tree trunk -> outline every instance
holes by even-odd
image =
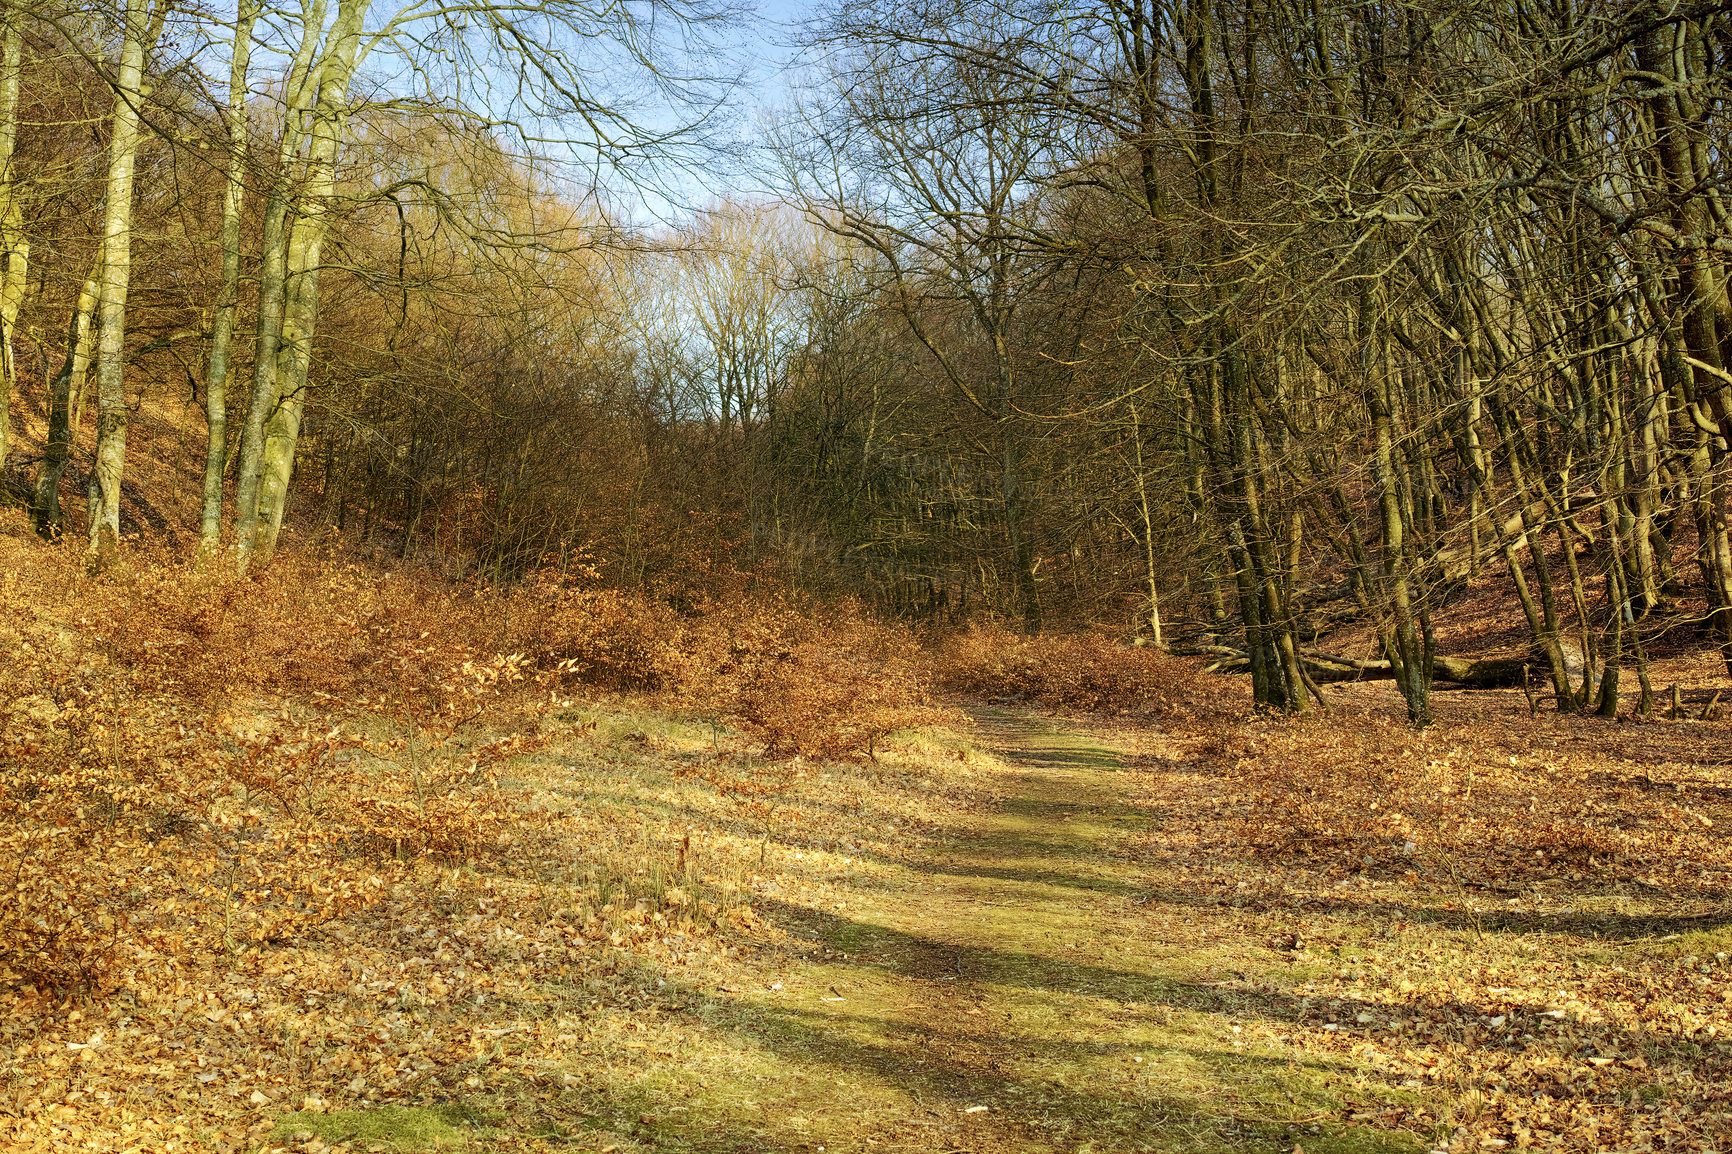
[[[319,79],[318,100],[313,116],[304,184],[295,204],[295,221],[288,239],[286,270],[287,301],[276,358],[276,405],[267,420],[260,462],[257,515],[259,523],[250,546],[254,560],[267,564],[274,553],[286,510],[295,454],[305,409],[319,301],[319,280],[323,243],[330,228],[336,191],[336,164],[350,108],[349,88],[359,54],[362,26],[370,0],[341,0]]]
[[[127,297],[129,289],[135,171],[140,138],[139,121],[144,63],[155,23],[147,17],[147,0],[126,0],[121,51],[115,74],[115,93],[102,242],[102,270],[96,362],[98,425],[95,458],[89,483],[89,567],[99,570],[111,563],[119,547],[121,486],[124,472],[127,424],[124,377]]]
[[[1705,410],[1714,431],[1703,430],[1704,457],[1694,479],[1702,565],[1711,633],[1717,639],[1727,671],[1732,672],[1732,531],[1728,525],[1726,505],[1727,452],[1723,437],[1732,430],[1732,394],[1720,323],[1732,310],[1722,278],[1721,261],[1702,239],[1718,231],[1708,200],[1714,177],[1702,167],[1710,153],[1705,131],[1707,113],[1701,94],[1710,80],[1714,50],[1709,47],[1703,29],[1692,20],[1682,19],[1650,28],[1636,40],[1636,58],[1641,68],[1667,81],[1656,86],[1647,103],[1654,127],[1653,154],[1671,209],[1671,222],[1682,238],[1676,266],[1676,312],[1692,366],[1681,373],[1686,390],[1685,403]]]
[[[1416,628],[1416,610],[1408,569],[1407,527],[1411,522],[1411,496],[1400,488],[1396,474],[1389,363],[1386,355],[1380,379],[1373,381],[1368,390],[1375,442],[1374,475],[1378,487],[1383,539],[1383,581],[1393,619],[1387,628],[1384,647],[1412,724],[1421,728],[1431,725],[1430,690],[1432,671],[1425,658]]]
[[[1001,494],[1006,520],[1018,595],[1023,614],[1025,632],[1031,635],[1038,634],[1043,626],[1043,616],[1036,579],[1033,543],[1027,522],[1027,507],[1020,467],[1021,446],[1007,422],[1001,433],[1002,487]]]
[[[313,62],[324,32],[326,0],[313,0],[304,18],[301,41],[289,70],[285,90],[287,98],[275,171],[267,197],[262,228],[257,335],[251,396],[240,445],[236,491],[236,551],[238,566],[243,572],[250,563],[258,534],[267,422],[275,413],[280,400],[278,355],[282,340],[288,293],[292,169],[310,130],[307,122],[323,88]]]
[[[1427,679],[1454,683],[1473,688],[1500,688],[1520,685],[1523,681],[1530,658],[1469,658],[1433,655],[1428,666]],[[1306,650],[1302,655],[1308,672],[1313,679],[1320,682],[1397,679],[1396,665],[1387,659],[1361,661]]]
[[[1157,648],[1164,648],[1159,603],[1159,590],[1156,573],[1155,549],[1152,526],[1151,509],[1144,468],[1142,427],[1134,401],[1130,406],[1135,453],[1134,468],[1143,534],[1144,557],[1148,597],[1148,619],[1152,644]]]
[[[42,468],[37,481],[32,511],[35,530],[46,539],[58,539],[64,530],[64,514],[60,504],[59,487],[78,430],[70,420],[73,396],[82,393],[92,355],[94,332],[93,319],[101,289],[100,257],[83,284],[68,327],[65,357],[51,384],[48,408],[48,434]]]
[[[29,240],[23,229],[22,200],[14,166],[23,51],[20,9],[8,9],[0,18],[0,152],[0,483],[4,482],[12,445],[10,402],[15,383],[14,332],[25,291]]]
[[[224,467],[227,453],[227,386],[234,321],[238,303],[242,211],[247,169],[248,127],[246,113],[247,79],[254,24],[259,13],[259,0],[241,0],[234,32],[229,93],[225,117],[229,152],[222,212],[221,236],[223,279],[213,320],[206,386],[207,446],[201,504],[200,549],[205,556],[220,549]]]

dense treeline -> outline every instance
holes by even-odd
[[[133,0],[122,10],[9,7],[0,34],[0,317],[11,406],[0,448],[8,487],[50,539],[81,515],[93,565],[107,563],[129,523],[191,534],[245,566],[268,562],[284,518],[447,568],[509,578],[546,564],[585,565],[610,584],[664,591],[714,563],[774,563],[799,582],[864,591],[908,615],[1013,617],[1027,629],[1096,622],[1163,641],[1163,613],[1247,663],[1262,703],[1302,711],[1343,664],[1307,647],[1319,629],[1352,616],[1375,623],[1387,672],[1422,725],[1437,674],[1433,616],[1482,572],[1507,581],[1559,703],[1611,713],[1649,617],[1674,613],[1708,631],[1732,668],[1732,533],[1725,517],[1732,353],[1723,137],[1732,4],[1134,0],[845,4],[804,24],[805,68],[766,132],[757,171],[776,195],[723,200],[679,230],[633,228],[548,143],[644,181],[718,144],[708,117],[725,78],[690,66],[723,13],[689,5],[370,11],[361,1],[209,14]],[[203,488],[127,480],[126,426],[145,410],[177,423],[177,445],[207,444]],[[600,88],[605,62],[640,85]]]
[[[121,9],[11,5],[0,30],[0,323],[7,360],[0,435],[7,490],[49,540],[82,528],[93,567],[108,565],[127,531],[194,532],[204,553],[230,548],[241,567],[268,562],[291,503],[303,517],[409,554],[459,555],[517,574],[549,552],[573,551],[592,505],[614,510],[613,488],[629,482],[618,452],[654,414],[636,390],[632,276],[616,256],[632,239],[609,220],[601,174],[653,186],[673,168],[718,149],[698,133],[728,78],[692,64],[727,26],[728,12],[685,0],[607,6],[374,6],[363,0],[269,8],[250,0],[219,16],[164,0],[134,0]],[[156,434],[146,459],[127,461],[128,427]],[[180,480],[203,457],[203,485]]]
[[[817,218],[875,255],[881,296],[926,354],[923,371],[978,416],[975,461],[996,464],[1004,570],[1031,628],[1061,583],[1038,572],[1067,547],[1074,564],[1117,558],[1141,531],[1150,592],[1237,628],[1261,701],[1301,711],[1336,665],[1307,654],[1304,639],[1341,594],[1370,621],[1414,721],[1428,721],[1435,611],[1486,566],[1505,570],[1559,702],[1616,711],[1619,666],[1639,618],[1693,600],[1732,668],[1732,570],[1724,492],[1732,304],[1726,290],[1721,104],[1729,31],[1723,6],[1115,3],[848,6],[821,29],[830,90],[812,95],[781,137],[789,179]],[[1107,525],[1119,527],[1117,550],[1096,543]]]

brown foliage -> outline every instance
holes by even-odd
[[[1223,811],[1250,848],[1267,858],[1339,863],[1399,872],[1432,869],[1467,884],[1514,892],[1538,880],[1564,879],[1575,884],[1625,881],[1696,889],[1705,863],[1721,856],[1715,825],[1722,817],[1718,786],[1699,792],[1684,787],[1648,788],[1612,748],[1651,746],[1673,736],[1663,724],[1596,732],[1592,761],[1558,749],[1558,727],[1596,724],[1565,717],[1548,725],[1526,717],[1525,710],[1495,726],[1457,727],[1436,735],[1416,733],[1393,717],[1334,717],[1220,733],[1206,742],[1203,751],[1220,769],[1243,805]],[[1652,767],[1671,754],[1643,747],[1641,764]]]
[[[513,589],[461,588],[318,557],[284,555],[268,573],[249,581],[139,549],[126,565],[94,579],[63,551],[6,544],[16,552],[0,591],[0,635],[15,657],[0,672],[0,964],[15,982],[55,996],[96,993],[151,954],[184,957],[282,939],[375,902],[414,859],[461,861],[496,854],[533,833],[533,819],[502,810],[490,785],[493,767],[541,748],[540,714],[573,685],[657,690],[669,703],[738,729],[770,760],[869,754],[878,736],[934,717],[918,685],[913,638],[846,610],[820,616],[773,597],[687,614],[638,598],[541,582]],[[758,800],[786,786],[750,773]]]
[[[1293,977],[1255,991],[1270,998],[1269,1033],[1330,1056],[1370,1057],[1396,1087],[1431,1089],[1438,1098],[1393,1110],[1381,1121],[1424,1131],[1447,1123],[1451,1151],[1544,1145],[1567,1150],[1641,1149],[1663,1132],[1678,1149],[1707,1149],[1724,1126],[1714,1113],[1732,1061],[1727,1004],[1717,988],[1727,978],[1725,912],[1732,861],[1720,831],[1732,820],[1732,782],[1719,756],[1724,724],[1692,721],[1615,724],[1565,713],[1531,717],[1518,690],[1448,696],[1436,726],[1416,733],[1374,686],[1331,689],[1332,715],[1303,721],[1255,715],[1238,723],[1141,734],[1141,799],[1163,818],[1139,851],[1157,862],[1160,893],[1190,917],[1200,909],[1218,910],[1214,935],[1231,925],[1295,962]]]
[[[693,687],[699,699],[762,744],[766,757],[840,758],[873,753],[876,741],[892,730],[929,725],[940,718],[921,685],[918,646],[907,630],[868,620],[852,605],[821,614],[793,612],[786,604],[770,603],[747,615],[724,634],[709,637],[705,655],[713,662],[714,676]]]
[[[980,626],[948,638],[936,647],[933,659],[936,679],[945,687],[961,693],[1037,700],[1055,708],[1084,712],[1148,714],[1176,722],[1227,717],[1245,711],[1243,687],[1223,679],[1198,678],[1196,663],[1171,656],[1153,648],[1125,646],[1099,634],[1045,635],[1031,638],[997,626]]]
[[[907,629],[873,620],[852,602],[821,608],[769,592],[702,595],[690,611],[615,590],[574,588],[549,576],[505,597],[502,611],[513,623],[509,644],[527,655],[531,665],[563,684],[655,692],[673,707],[737,728],[758,743],[765,758],[870,756],[876,740],[892,730],[929,724],[939,717],[923,687],[918,643]]]
[[[339,613],[363,584],[351,572],[288,597],[279,585],[250,600],[236,582],[207,579],[159,564],[137,564],[113,579],[85,580],[72,571],[74,562],[46,553],[0,588],[0,626],[16,656],[0,674],[0,866],[11,882],[0,896],[0,961],[14,981],[54,995],[95,993],[118,978],[117,956],[192,956],[285,937],[375,901],[396,860],[416,855],[472,856],[499,838],[498,821],[482,804],[475,778],[486,765],[519,750],[522,742],[453,748],[467,708],[499,699],[500,662],[478,667],[451,653],[368,635],[360,614]],[[334,704],[339,690],[364,705],[356,663],[325,660],[331,652],[371,642],[372,725],[389,735],[379,739],[310,727],[300,703],[264,695],[274,646],[243,643],[242,618],[266,635],[301,641],[297,688],[314,686]]]

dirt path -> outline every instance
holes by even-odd
[[[904,1099],[901,1116],[877,1116],[860,1140],[918,1149],[1043,1151],[1074,1148],[1077,1139],[1117,1139],[1098,1148],[1113,1149],[1147,1126],[1175,1121],[1134,1089],[1144,1066],[1123,1030],[1147,1008],[1136,999],[1147,977],[1118,969],[1128,943],[1102,932],[1125,918],[1130,892],[1104,851],[1127,827],[1147,820],[1118,804],[1115,777],[1123,769],[1116,753],[1008,713],[979,714],[983,742],[1012,765],[1004,804],[910,870],[907,889],[880,895],[854,920],[795,915],[852,962],[851,971],[825,982],[849,1002],[826,1004],[833,1039],[813,1038],[814,1048],[842,1068],[863,1066]]]
[[[1156,819],[1126,804],[1126,771],[1119,753],[1045,721],[998,711],[978,711],[979,741],[1003,759],[1002,804],[954,829],[938,849],[903,864],[889,884],[834,905],[759,901],[758,908],[806,949],[769,963],[762,990],[737,990],[698,1009],[704,1027],[668,1052],[681,1054],[683,1070],[638,1081],[644,1123],[620,1138],[647,1148],[713,1151],[835,1151],[1110,1152],[1139,1150],[1350,1151],[1421,1149],[1409,1137],[1335,1126],[1341,1106],[1324,1087],[1343,1072],[1299,1053],[1250,1041],[1234,1022],[1239,1004],[1194,950],[1152,940],[1148,881],[1119,849]]]

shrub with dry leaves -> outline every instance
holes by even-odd
[[[269,571],[248,580],[139,548],[125,565],[93,578],[65,551],[7,544],[21,552],[0,583],[0,636],[14,657],[0,672],[0,963],[12,982],[57,998],[100,992],[149,955],[186,956],[281,939],[369,904],[417,858],[466,861],[498,853],[534,834],[534,820],[503,809],[492,786],[496,768],[547,743],[539,723],[551,700],[581,687],[638,688],[749,736],[775,772],[715,769],[718,781],[752,780],[752,805],[771,805],[792,758],[868,756],[884,733],[931,720],[911,636],[846,607],[820,613],[772,595],[686,613],[652,601],[548,578],[510,589],[453,586],[318,557],[284,554]]]
[[[1153,647],[1127,646],[1098,634],[1044,635],[1032,638],[998,626],[979,626],[941,640],[931,654],[935,680],[950,690],[965,694],[1039,701],[1057,709],[1094,713],[1142,714],[1176,723],[1218,720],[1240,716],[1247,710],[1236,689],[1217,679],[1199,678],[1196,662],[1171,656]]]

